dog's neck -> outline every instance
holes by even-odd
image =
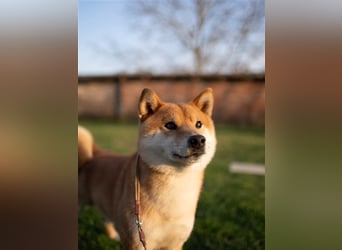
[[[204,170],[194,170],[189,167],[179,170],[167,172],[158,171],[155,167],[151,168],[141,159],[137,163],[137,165],[139,176],[136,177],[139,179],[141,194],[140,193],[142,208],[142,213],[144,213],[144,206],[146,210],[145,204],[158,204],[160,212],[169,212],[170,207],[173,204],[182,204],[182,206],[177,206],[180,211],[173,211],[175,217],[176,216],[185,212],[181,210],[189,210],[194,211],[196,208],[199,195],[203,181]],[[158,166],[161,168],[165,167],[172,168],[172,166]],[[155,202],[148,202],[152,200]]]

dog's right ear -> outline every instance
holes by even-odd
[[[142,92],[139,103],[139,117],[142,121],[144,120],[148,117],[156,112],[158,108],[162,105],[162,102],[158,96],[155,92],[149,89],[145,88]]]

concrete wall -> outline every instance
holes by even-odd
[[[137,120],[137,109],[139,97],[143,88],[150,88],[156,91],[163,101],[187,102],[191,100],[207,87],[213,88],[215,100],[215,105],[213,115],[215,121],[221,123],[229,123],[241,125],[251,125],[261,127],[265,126],[265,88],[264,75],[230,76],[203,76],[199,77],[185,76],[135,76],[93,77],[79,77],[78,94],[78,113],[80,118],[84,117],[109,118],[129,120]]]

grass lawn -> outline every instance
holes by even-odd
[[[263,129],[241,128],[223,125],[216,125],[216,131],[218,142],[216,155],[206,170],[206,175],[197,211],[194,229],[189,240],[184,244],[184,249],[195,250],[200,249],[231,250],[264,249],[265,244],[264,237],[265,224],[264,219],[265,184],[263,176],[242,175],[229,173],[228,166],[231,161],[236,161],[256,163],[264,163],[265,135]],[[130,154],[135,152],[137,140],[137,124],[99,121],[80,121],[80,124],[88,128],[93,133],[98,146],[124,154]],[[119,244],[110,240],[105,234],[100,213],[88,206],[80,210],[78,221],[79,225],[79,250],[99,250],[120,249]]]

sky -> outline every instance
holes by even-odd
[[[103,46],[110,42],[113,37],[120,37],[126,41],[135,39],[133,33],[128,32],[129,28],[127,22],[127,17],[125,14],[125,1],[92,1],[80,0],[78,7],[78,68],[79,74],[109,74],[115,72],[122,67],[119,62],[110,56],[105,55],[101,50],[101,46]]]
[[[171,42],[166,39],[162,42],[151,39],[138,30],[134,24],[127,2],[134,5],[134,0],[78,0],[78,71],[79,75],[109,75],[117,73],[130,73],[151,71],[155,73],[162,73],[179,66],[186,70],[191,64],[191,54],[186,52],[176,44]],[[263,71],[264,67],[264,57],[250,61],[251,68],[258,72]]]

